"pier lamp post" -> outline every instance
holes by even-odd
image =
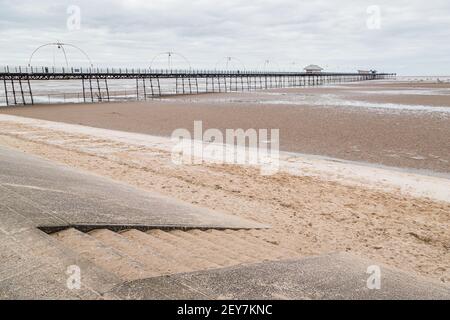
[[[239,59],[235,57],[229,56],[228,56],[218,60],[215,66],[215,70],[216,69],[221,66],[220,65],[220,64],[225,61],[225,70],[228,71],[230,67],[236,67],[238,72],[239,70],[239,64],[242,69],[241,71],[245,71],[246,69],[245,64]]]
[[[170,52],[163,52],[156,55],[155,55],[151,61],[150,66],[151,71],[155,62],[159,57],[167,55],[168,65],[168,70],[172,70],[173,66],[173,57],[177,56],[179,57],[186,62],[189,67],[189,70],[192,70],[191,64],[189,60],[183,55],[172,51],[168,51]]]

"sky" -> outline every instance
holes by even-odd
[[[371,0],[308,0],[225,0],[126,0],[80,0],[0,0],[0,65],[27,65],[34,50],[43,44],[59,42],[74,45],[65,47],[68,64],[73,67],[89,65],[88,59],[77,48],[86,52],[96,67],[113,67],[168,68],[272,70],[288,70],[297,71],[310,64],[317,64],[329,71],[349,72],[361,69],[373,69],[386,72],[395,72],[401,75],[450,75],[450,1],[446,0]],[[62,50],[55,46],[45,46],[37,51],[31,61],[32,65],[50,65],[62,66],[66,64]],[[167,52],[173,52],[170,59]]]

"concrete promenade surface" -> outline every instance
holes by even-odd
[[[377,290],[369,290],[366,283],[370,275],[366,273],[369,266],[376,265],[373,261],[363,259],[344,253],[333,254],[288,261],[267,262],[248,266],[223,269],[142,280],[126,283],[114,289],[114,293],[123,298],[128,299],[189,299],[196,300],[211,299],[252,300],[256,299],[283,300],[388,300],[430,299],[445,300],[450,299],[450,287],[437,283],[430,282],[426,280],[391,268],[380,265],[381,273],[381,288]]]
[[[75,170],[33,157],[13,150],[0,147],[0,206],[2,215],[6,215],[10,212],[18,213],[34,222],[36,226],[46,226],[50,227],[80,225],[105,226],[123,225],[128,226],[159,226],[164,227],[177,226],[201,228],[255,228],[263,226],[240,218],[215,212],[188,204],[160,195],[142,191],[114,181]]]

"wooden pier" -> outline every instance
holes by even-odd
[[[32,87],[32,81],[77,80],[81,82],[81,88],[82,101],[86,103],[110,101],[114,98],[110,93],[109,82],[117,80],[135,80],[135,100],[143,100],[175,94],[223,93],[230,92],[265,90],[275,88],[303,87],[350,82],[386,79],[394,78],[396,74],[386,73],[314,73],[290,72],[229,71],[187,70],[165,70],[106,68],[101,69],[93,68],[68,68],[30,67],[26,68],[20,67],[6,67],[0,69],[0,80],[3,84],[5,101],[7,106],[22,105],[31,105],[35,104]],[[163,80],[173,83],[174,91],[165,91],[161,84]]]

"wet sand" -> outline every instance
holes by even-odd
[[[194,121],[202,119],[204,129],[217,128],[221,130],[242,128],[247,129],[273,128],[280,129],[280,146],[283,151],[320,155],[343,159],[404,168],[422,169],[450,174],[450,96],[442,93],[450,89],[450,84],[433,84],[366,82],[329,87],[284,89],[259,92],[188,96],[141,102],[76,105],[60,105],[4,108],[0,109],[1,113],[124,131],[163,136],[170,136],[175,129],[184,128],[192,130]],[[376,106],[386,104],[407,105],[448,106],[449,113],[357,107],[354,103],[372,103]],[[406,94],[410,90],[425,90],[424,94]],[[394,94],[386,94],[386,90],[392,90]]]

